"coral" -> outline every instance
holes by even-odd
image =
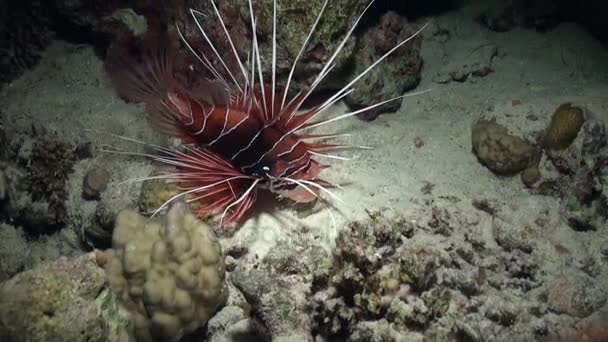
[[[226,303],[228,293],[225,281],[224,260],[219,243],[212,229],[202,223],[182,206],[178,205],[170,209],[162,222],[147,220],[139,214],[131,210],[122,211],[117,218],[112,240],[112,249],[106,252],[107,259],[106,270],[112,290],[116,293],[131,316],[137,338],[144,341],[177,341],[183,336],[203,326],[218,308]]]
[[[553,184],[553,189],[538,189],[544,194],[554,194],[562,199],[564,213],[571,227],[577,231],[583,231],[596,230],[600,227],[605,225],[608,220],[608,210],[605,205],[608,201],[608,193],[606,189],[608,182],[608,131],[604,122],[596,119],[588,119],[582,125],[581,132],[577,134],[573,143],[566,150],[545,150],[549,160],[560,173],[556,179],[543,182],[543,184]]]
[[[34,65],[39,59],[43,50],[49,42],[52,35],[50,31],[52,11],[50,11],[49,1],[37,0],[27,2],[12,0],[0,1],[0,83],[11,81],[25,70]]]
[[[374,19],[368,23],[361,22],[357,31],[345,44],[340,54],[336,57],[334,71],[319,85],[318,92],[342,86],[344,82],[353,78],[402,40],[410,36],[415,31],[407,21],[393,12],[383,15],[379,24]],[[331,56],[368,2],[360,0],[341,0],[329,2],[319,23],[300,59],[292,79],[293,92],[309,86]],[[362,108],[401,94],[405,91],[414,88],[419,82],[422,62],[419,52],[422,39],[420,35],[397,51],[372,71],[346,99],[350,107]],[[283,87],[292,65],[323,5],[323,0],[278,0],[277,5],[277,24],[280,28],[277,32],[277,61],[276,65],[277,87]],[[246,1],[228,0],[219,3],[219,9],[222,13],[237,49],[244,59],[250,48],[249,8]],[[269,70],[271,61],[272,7],[261,3],[254,3],[257,19],[258,36],[263,70]],[[223,30],[207,4],[197,3],[193,6],[210,16],[202,22],[212,41],[218,46],[220,51],[230,51],[231,47],[226,42]],[[201,42],[198,30],[188,17],[179,20],[185,25],[185,33],[194,45],[208,50],[207,43]],[[370,119],[382,112],[398,110],[400,103],[396,101],[367,114]],[[237,68],[231,54],[223,57],[231,69]]]
[[[352,334],[357,322],[373,320],[384,318],[398,330],[421,329],[431,320],[442,316],[446,311],[451,297],[449,292],[442,288],[434,287],[437,283],[436,271],[442,262],[434,250],[405,243],[411,235],[411,224],[403,219],[389,219],[379,216],[366,221],[352,224],[338,235],[331,263],[322,265],[314,274],[313,287],[316,292],[313,296],[312,308],[314,323],[313,329],[316,334],[334,340],[341,340]]]
[[[67,219],[65,201],[67,197],[66,182],[76,160],[75,151],[76,147],[71,143],[64,141],[52,134],[45,133],[41,134],[35,131],[30,134],[37,137],[34,139],[24,135],[11,141],[10,147],[13,152],[12,157],[23,171],[23,176],[18,184],[20,189],[13,200],[9,203],[6,214],[24,227],[28,231],[34,233],[48,233],[64,226]]]
[[[356,0],[340,0],[330,2],[325,10],[323,18],[319,23],[305,53],[302,57],[303,63],[296,74],[297,79],[301,80],[314,75],[320,70],[324,62],[341,42],[337,37],[347,32],[355,19],[365,6],[368,1]],[[278,0],[277,5],[277,12],[278,24],[281,28],[278,32],[278,40],[279,44],[277,65],[279,66],[278,75],[286,75],[308,34],[310,28],[314,22],[323,4],[322,0]],[[269,47],[272,30],[272,6],[256,4],[258,32],[262,32],[260,52],[267,54],[271,51]],[[237,0],[227,0],[224,5],[224,12],[233,14],[224,17],[232,18],[240,16],[241,20],[249,20],[249,9],[247,3]],[[355,50],[355,42],[351,39],[345,46],[343,51],[336,61],[336,70],[342,69],[349,58]],[[246,52],[249,48],[247,37],[242,37],[245,41],[241,45]],[[263,60],[270,61],[270,55],[263,55]],[[286,77],[276,77],[280,80]],[[248,27],[246,21],[244,27]]]
[[[420,51],[423,36],[418,36],[400,48],[370,72],[360,84],[345,98],[346,104],[355,109],[359,109],[400,95],[416,87],[419,82],[422,63]],[[393,12],[389,12],[380,17],[380,23],[368,29],[358,40],[355,48],[357,52],[353,57],[355,66],[352,74],[357,75],[399,43],[412,35],[415,31],[406,19]],[[401,106],[401,101],[395,101],[374,109],[372,113],[361,113],[368,119],[372,119],[381,112],[397,110]]]
[[[559,150],[567,148],[574,141],[585,121],[585,116],[584,112],[581,108],[573,106],[569,103],[564,103],[557,108],[553,115],[550,123],[545,130],[543,140],[543,147],[549,149]]]
[[[263,325],[264,330],[259,333],[269,337],[265,340],[280,341],[313,341],[310,329],[311,323],[307,310],[307,306],[309,302],[308,291],[310,284],[310,275],[315,266],[327,257],[326,252],[316,244],[304,245],[309,241],[302,241],[301,235],[291,239],[281,240],[261,261],[257,258],[248,262],[241,260],[230,276],[231,281],[240,290],[251,305],[253,317]]]
[[[531,184],[537,181],[540,177],[538,170],[538,164],[540,160],[540,152],[533,146],[521,138],[509,134],[507,128],[493,121],[480,120],[473,125],[472,132],[472,145],[473,151],[481,163],[497,174],[504,175],[513,175],[523,171],[522,175],[523,181],[527,184]]]
[[[82,253],[79,242],[79,237],[74,234],[69,230],[65,230],[51,235],[46,235],[33,239],[20,227],[15,227],[8,224],[0,223],[0,281],[6,280],[19,272],[33,268],[43,262],[49,261],[53,261],[63,256],[71,256],[78,255]]]
[[[42,264],[34,269],[20,273],[9,280],[0,284],[0,340],[5,341],[89,341],[94,342],[126,340],[118,337],[120,328],[124,329],[126,321],[112,311],[113,299],[108,292],[103,270],[97,265],[93,254],[87,254],[74,259],[62,258],[54,262]]]
[[[236,266],[229,278],[243,294],[251,306],[251,319],[267,330],[260,333],[269,341],[542,341],[556,332],[568,327],[581,318],[554,311],[562,298],[554,293],[550,308],[548,302],[549,294],[562,288],[561,274],[578,274],[581,280],[576,291],[564,291],[566,305],[573,304],[576,312],[587,314],[597,309],[604,300],[606,292],[603,280],[605,271],[601,262],[593,262],[603,242],[596,242],[587,249],[576,246],[576,238],[553,247],[552,240],[564,233],[573,234],[561,219],[554,199],[538,196],[518,198],[517,202],[494,199],[475,200],[478,211],[471,211],[470,202],[457,197],[447,199],[437,195],[427,202],[409,207],[407,216],[389,217],[385,212],[369,211],[369,218],[341,228],[331,255],[326,254],[317,241],[300,237],[306,230],[288,233],[264,254],[244,254],[233,247]],[[233,308],[230,316],[237,320],[241,315]],[[573,259],[577,266],[565,268]],[[579,286],[589,286],[585,291]]]

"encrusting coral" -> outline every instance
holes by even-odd
[[[225,271],[224,260],[220,245],[212,229],[201,222],[181,205],[177,205],[170,209],[163,221],[147,220],[137,212],[130,210],[124,210],[118,215],[112,241],[112,249],[105,253],[107,259],[106,270],[111,287],[124,306],[130,313],[135,335],[140,341],[175,341],[203,326],[217,309],[226,303],[228,292],[225,281]]]

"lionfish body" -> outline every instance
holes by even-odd
[[[118,93],[130,101],[145,103],[148,122],[161,133],[181,139],[185,146],[184,150],[157,148],[162,154],[152,158],[173,166],[178,170],[161,177],[178,182],[182,191],[164,204],[185,196],[189,202],[199,202],[195,210],[200,214],[222,211],[222,222],[233,221],[242,217],[255,201],[258,189],[263,188],[298,202],[308,202],[320,197],[320,192],[332,193],[327,190],[332,184],[318,178],[322,166],[313,157],[332,157],[327,151],[344,146],[328,143],[324,140],[336,136],[304,134],[306,130],[357,114],[403,97],[394,98],[338,117],[313,121],[318,115],[352,91],[352,85],[379,62],[418,33],[398,45],[325,102],[308,110],[300,111],[302,104],[331,70],[334,60],[363,14],[358,19],[311,86],[301,91],[289,101],[286,97],[297,61],[304,50],[327,4],[326,0],[293,66],[285,87],[281,92],[275,92],[276,38],[276,0],[274,6],[272,73],[270,82],[263,77],[252,5],[249,0],[253,37],[249,60],[242,63],[214,2],[210,1],[221,23],[237,64],[236,70],[228,68],[223,58],[218,52],[197,20],[198,11],[190,11],[201,32],[225,70],[217,70],[205,55],[195,50],[177,28],[183,42],[193,54],[215,77],[202,80],[194,89],[183,86],[174,75],[175,49],[166,44],[149,46],[137,57],[119,53],[120,49],[110,49],[106,63],[106,68]]]

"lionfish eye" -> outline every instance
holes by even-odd
[[[271,168],[267,165],[263,165],[261,166],[257,166],[254,170],[252,175],[256,177],[264,179],[268,179],[270,175],[271,171]]]

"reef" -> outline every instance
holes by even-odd
[[[63,257],[55,261],[42,264],[30,270],[23,272],[0,284],[0,339],[4,341],[80,341],[84,340],[93,342],[114,341],[127,341],[125,333],[128,322],[124,314],[120,313],[113,294],[108,289],[103,269],[98,266],[94,252],[71,259]]]
[[[383,14],[378,23],[371,19],[363,20],[353,35],[346,42],[334,61],[335,66],[330,76],[320,83],[317,89],[318,94],[336,88],[351,80],[399,42],[407,38],[416,31],[418,25],[393,12]],[[177,24],[191,46],[205,54],[225,78],[231,77],[223,71],[222,62],[232,70],[238,70],[239,64],[231,52],[232,48],[212,6],[206,2],[191,1],[180,5],[169,5],[162,11],[153,15],[144,13],[150,27],[148,31],[154,33]],[[331,1],[325,9],[323,17],[299,59],[291,84],[293,95],[311,84],[331,56],[368,2],[359,0]],[[422,40],[421,34],[401,48],[383,62],[359,83],[359,87],[346,97],[346,102],[352,109],[359,109],[402,94],[416,86],[420,79],[422,60],[419,53]],[[277,5],[277,25],[276,76],[278,89],[284,87],[293,63],[322,7],[323,1],[294,1],[278,0]],[[248,2],[230,0],[217,3],[218,9],[241,60],[245,59],[251,47],[250,40],[252,36]],[[272,56],[272,5],[255,3],[254,8],[257,18],[257,36],[260,47],[262,68],[266,73],[270,72]],[[185,47],[181,46],[175,67],[177,75],[192,88],[197,86],[196,77],[203,75],[214,77]],[[372,112],[362,114],[359,118],[371,120],[381,112],[396,111],[400,106],[400,102],[396,101],[377,108]],[[202,26],[217,50],[221,51],[222,63],[217,57],[198,28],[198,23]],[[191,8],[200,12],[197,24],[189,12]],[[169,39],[179,40],[178,36],[172,32]],[[133,47],[141,43],[134,40]]]
[[[360,23],[361,32],[352,37],[346,43],[335,61],[336,66],[330,77],[319,85],[319,92],[337,87],[352,79],[398,43],[407,38],[416,31],[415,26],[397,13],[389,11],[383,14],[378,22],[370,20]],[[423,36],[418,36],[384,61],[360,82],[356,90],[345,98],[346,103],[353,109],[359,109],[402,94],[414,88],[419,83],[422,60],[419,51]],[[359,0],[340,0],[329,3],[319,24],[294,73],[294,84],[297,90],[310,84],[341,42],[341,37],[350,29],[358,15],[369,2]],[[277,70],[278,80],[286,80],[292,64],[320,10],[323,1],[297,1],[279,0],[277,17],[280,27],[278,34]],[[261,50],[265,61],[271,60],[272,6],[261,6],[257,9],[259,18],[258,29],[261,33]],[[239,1],[227,1],[224,10],[228,18],[234,18],[234,7],[240,15],[240,20],[249,20],[249,8]],[[400,102],[396,101],[359,116],[363,120],[373,120],[379,113],[396,111],[400,106]],[[241,22],[234,27],[247,28],[246,22]],[[248,44],[240,44],[246,52],[249,48]],[[250,33],[242,39],[248,41]]]
[[[66,184],[68,178],[78,157],[76,144],[62,139],[56,134],[49,132],[38,132],[33,128],[32,132],[14,134],[7,146],[6,155],[0,175],[0,184],[6,194],[3,198],[0,214],[5,218],[9,218],[33,234],[50,233],[64,227],[67,221],[67,215],[65,203],[67,197]]]
[[[602,120],[590,119],[583,124],[581,130],[573,144],[562,150],[547,150],[547,158],[556,172],[551,176],[544,177],[538,185],[536,191],[542,194],[560,197],[564,204],[565,213],[572,228],[580,231],[595,230],[608,224],[608,135],[606,125]]]
[[[511,134],[505,126],[495,122],[496,118],[479,120],[472,126],[472,150],[480,162],[498,175],[513,175],[521,172],[521,179],[532,193],[561,198],[563,212],[572,228],[578,231],[595,230],[606,224],[608,217],[608,198],[606,194],[608,181],[607,169],[608,161],[608,135],[605,122],[589,113],[582,107],[567,102],[558,106],[542,131],[530,132],[523,138]]]
[[[371,71],[359,85],[345,98],[345,102],[351,109],[359,109],[392,98],[399,96],[417,86],[420,80],[420,74],[422,63],[420,56],[420,50],[422,42],[422,36],[417,36],[392,54],[384,61]],[[364,34],[358,39],[355,47],[356,51],[353,55],[354,70],[351,75],[357,75],[399,43],[414,34],[415,30],[405,17],[401,16],[394,12],[390,11],[382,15],[378,24],[366,30]],[[401,105],[400,101],[394,101],[360,114],[359,118],[369,121],[373,119],[383,112],[393,112],[399,109]]]
[[[315,243],[309,244],[301,237],[310,234],[304,231],[289,232],[264,258],[259,258],[251,253],[242,254],[237,252],[232,259],[235,264],[234,269],[228,278],[242,294],[251,306],[252,318],[260,323],[254,331],[265,340],[280,341],[313,341],[313,336],[311,331],[312,321],[308,309],[310,301],[309,293],[312,279],[311,275],[317,264],[325,262],[327,255],[321,246]],[[233,245],[232,250],[239,251],[238,245]]]
[[[480,200],[471,204],[457,198],[445,199],[435,198],[426,206],[421,206],[409,216],[391,215],[380,212],[371,212],[367,220],[353,222],[339,232],[335,246],[329,254],[316,243],[301,243],[288,236],[276,245],[262,258],[248,254],[229,259],[237,265],[228,278],[251,304],[251,315],[263,325],[251,329],[270,340],[339,341],[402,340],[406,341],[451,340],[529,340],[550,341],[571,333],[574,323],[584,318],[592,322],[597,320],[606,302],[608,291],[601,283],[600,266],[594,262],[596,256],[546,241],[544,235],[562,225],[555,221],[557,208],[552,208],[549,200],[535,199],[515,205],[500,201]],[[471,212],[465,208],[469,205],[478,207],[479,211]],[[488,235],[487,226],[493,227]],[[557,266],[562,272],[554,272]]]
[[[314,274],[313,287],[314,291],[312,308],[314,323],[313,332],[330,340],[352,339],[362,341],[372,336],[373,332],[360,325],[361,322],[381,321],[386,323],[394,333],[408,335],[407,331],[415,331],[423,328],[433,319],[438,319],[446,313],[452,295],[447,289],[437,288],[437,268],[445,262],[436,250],[422,246],[409,245],[406,241],[414,235],[415,226],[403,218],[388,221],[381,216],[375,216],[368,221],[352,223],[345,231],[340,233],[337,239],[332,261],[323,265]]]

